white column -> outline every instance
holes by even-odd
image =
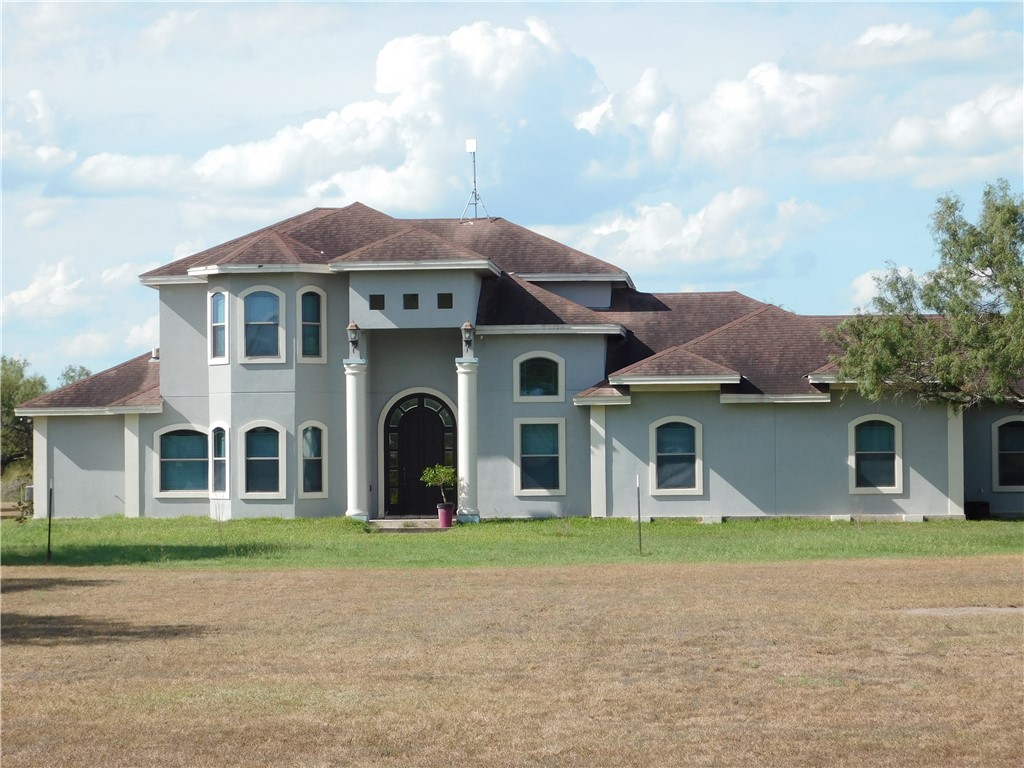
[[[608,517],[607,503],[606,460],[606,407],[602,405],[590,406],[590,493],[591,513],[593,517]]]
[[[477,480],[477,382],[478,362],[476,358],[463,357],[456,359],[458,412],[457,427],[457,471],[460,481],[458,514],[464,516],[479,516]]]
[[[48,511],[49,475],[48,426],[48,420],[46,416],[35,416],[33,421],[33,516],[37,519],[46,519]]]
[[[951,406],[947,406],[948,411],[947,438],[948,483],[947,494],[947,513],[951,515],[964,516],[964,454],[963,413],[957,411]]]
[[[346,465],[347,506],[346,515],[363,519],[367,518],[369,483],[367,471],[367,454],[370,448],[367,432],[367,364],[365,360],[357,359],[345,360],[346,390],[346,444],[347,450]]]
[[[125,414],[124,433],[124,513],[126,518],[138,518],[140,514],[140,466],[139,433],[139,414]]]

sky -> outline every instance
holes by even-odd
[[[473,169],[465,140],[477,139],[476,168],[482,215],[501,216],[625,268],[641,291],[735,290],[803,314],[845,314],[871,303],[874,273],[890,264],[923,274],[938,263],[928,221],[940,195],[956,194],[974,219],[985,184],[1004,177],[1018,194],[1024,184],[1023,3],[229,3],[4,3],[2,8],[2,347],[54,384],[69,363],[99,372],[158,345],[158,293],[136,279],[144,271],[318,206],[342,206],[358,201],[396,217],[459,217],[468,212]]]

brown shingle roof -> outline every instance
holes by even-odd
[[[601,313],[587,308],[527,281],[508,274],[504,274],[483,281],[478,307],[476,326],[513,325],[615,325],[614,321],[607,318]]]
[[[17,413],[30,416],[36,411],[46,411],[56,409],[128,410],[160,406],[162,402],[159,390],[159,361],[152,358],[149,352],[112,368],[51,392],[46,393],[17,406]]]
[[[160,267],[142,275],[143,280],[187,275],[189,269],[229,264],[318,264],[355,259],[379,261],[458,259],[488,259],[504,272],[602,275],[617,280],[627,280],[627,274],[617,267],[502,219],[396,219],[358,202],[343,208],[317,208]]]

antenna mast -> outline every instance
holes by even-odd
[[[478,205],[483,207],[485,214],[489,219],[489,214],[477,189],[476,166],[476,159],[477,143],[475,139],[466,139],[466,152],[472,155],[473,177],[473,188],[460,220],[465,219],[468,208],[472,205],[474,209],[474,218],[478,218]]]

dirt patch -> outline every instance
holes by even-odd
[[[3,569],[2,761],[4,768],[31,766],[418,766],[858,766],[1017,766],[1024,762],[1024,627],[1019,610],[950,614],[926,624],[907,610],[1017,605],[1024,590],[1019,556],[933,560],[877,560],[749,565],[662,565],[446,570],[213,571],[176,569],[20,567]]]

